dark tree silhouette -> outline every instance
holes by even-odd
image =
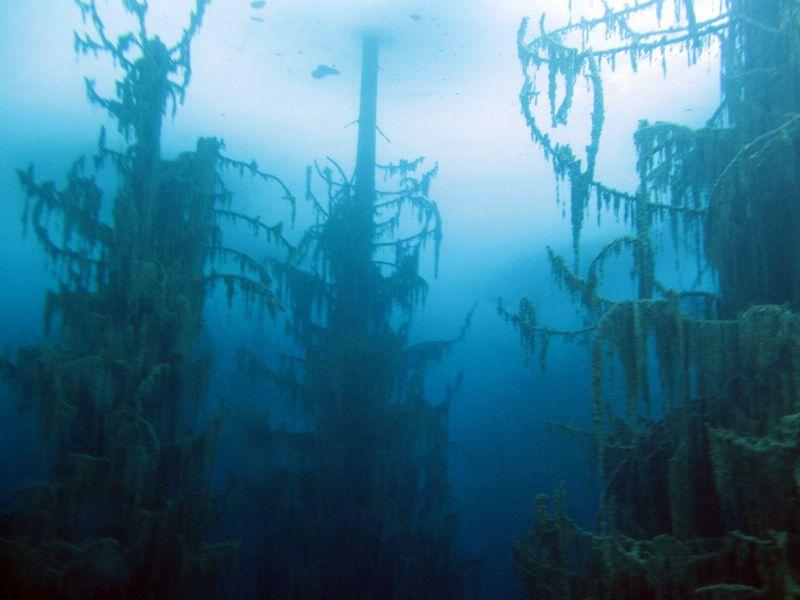
[[[332,159],[328,167],[316,169],[327,191],[327,201],[320,202],[313,189],[312,169],[308,170],[307,196],[317,212],[317,223],[306,232],[296,260],[287,267],[283,279],[290,311],[289,330],[301,350],[299,357],[288,357],[278,377],[301,408],[308,425],[301,431],[274,430],[259,435],[275,453],[262,508],[270,524],[266,529],[261,562],[262,589],[278,598],[442,598],[459,597],[462,567],[454,548],[456,524],[447,478],[449,388],[445,400],[437,404],[425,398],[425,365],[446,351],[454,341],[407,345],[414,308],[423,300],[427,286],[418,273],[421,250],[428,241],[438,247],[442,232],[437,205],[427,197],[436,168],[415,177],[423,159],[377,167],[386,177],[400,180],[394,191],[376,190],[376,125],[378,81],[378,41],[369,38],[364,42],[356,174],[351,179]],[[415,216],[411,231],[402,210]]]
[[[591,342],[596,452],[604,484],[596,532],[583,531],[565,515],[562,495],[551,517],[546,496],[537,498],[533,531],[513,548],[518,574],[530,598],[786,598],[800,595],[799,390],[800,318],[798,314],[798,169],[800,88],[798,76],[800,5],[788,0],[726,0],[700,19],[699,2],[646,0],[616,10],[607,5],[599,18],[577,20],[560,29],[546,32],[542,18],[539,35],[529,37],[527,19],[519,30],[519,55],[526,78],[519,99],[533,139],[541,147],[568,188],[574,252],[573,264],[550,251],[554,275],[579,301],[587,323],[578,331],[558,330],[538,324],[533,302],[526,298],[516,314],[501,306],[501,312],[520,332],[529,350],[557,335]],[[618,59],[629,59],[634,70],[641,61],[660,59],[677,50],[693,61],[714,48],[720,48],[723,101],[706,126],[696,130],[674,124],[641,122],[635,136],[639,185],[634,194],[616,190],[596,180],[595,167],[604,124],[603,68],[615,68]],[[582,158],[570,147],[555,143],[536,115],[543,72],[553,127],[566,125],[578,80],[586,79],[593,102],[591,136]],[[606,244],[582,271],[578,258],[581,228],[591,199],[596,198],[598,211],[622,211],[631,232]],[[669,289],[653,238],[666,229],[680,248],[697,257],[699,288]],[[638,294],[631,299],[613,301],[603,294],[603,268],[619,256],[630,257]],[[620,415],[610,393],[620,382],[628,407]],[[653,30],[637,30],[641,22],[659,22]],[[655,418],[650,406],[661,398]],[[657,370],[660,392],[651,381]]]
[[[210,360],[195,350],[205,299],[216,283],[225,284],[229,299],[239,293],[248,307],[274,313],[280,305],[270,286],[270,268],[223,244],[220,220],[247,221],[255,233],[282,244],[280,226],[266,226],[233,210],[218,170],[228,165],[283,185],[255,167],[222,158],[220,141],[202,137],[194,150],[169,161],[161,157],[161,124],[171,101],[173,114],[183,99],[190,76],[190,46],[202,22],[208,0],[198,0],[179,42],[171,47],[146,30],[147,1],[123,0],[124,9],[138,21],[138,30],[111,40],[94,0],[76,1],[93,34],[75,35],[76,52],[108,55],[123,72],[113,99],[102,98],[87,79],[88,100],[106,109],[126,143],[121,151],[108,147],[103,129],[93,165],[83,156],[72,165],[64,187],[36,180],[32,166],[17,173],[27,198],[24,219],[45,251],[59,286],[46,299],[45,323],[54,332],[45,344],[22,348],[2,368],[27,403],[35,408],[43,433],[52,449],[46,481],[16,491],[16,500],[0,524],[0,585],[6,598],[210,598],[226,591],[238,551],[234,543],[209,543],[207,537],[220,509],[203,478],[213,452],[216,424],[201,416]],[[118,188],[109,208],[94,175],[108,162],[116,168]]]

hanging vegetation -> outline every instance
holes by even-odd
[[[210,598],[228,592],[238,547],[233,543],[208,541],[220,508],[205,480],[218,425],[201,414],[210,360],[195,349],[206,297],[217,283],[223,283],[230,298],[238,294],[249,308],[273,313],[281,306],[271,286],[270,267],[222,243],[222,220],[244,221],[272,242],[284,244],[280,226],[268,226],[231,209],[231,196],[220,178],[220,168],[235,167],[279,184],[286,197],[292,199],[280,181],[256,168],[221,157],[222,142],[212,138],[199,139],[196,149],[169,161],[161,157],[161,122],[171,104],[173,114],[183,99],[191,75],[190,46],[202,23],[208,0],[197,0],[181,39],[172,48],[147,31],[147,1],[123,0],[123,7],[139,26],[135,31],[111,40],[94,0],[75,0],[92,34],[75,35],[75,51],[110,56],[123,73],[112,99],[100,97],[92,80],[87,80],[88,100],[106,110],[126,143],[121,151],[108,147],[104,129],[93,163],[82,157],[73,163],[64,186],[37,180],[32,166],[17,173],[27,198],[23,219],[43,248],[58,284],[47,296],[44,321],[51,333],[46,344],[21,348],[2,370],[35,412],[51,451],[46,480],[19,490],[0,527],[0,586],[6,598]],[[94,175],[110,162],[115,168],[118,187],[110,206],[103,206],[104,194]]]
[[[260,506],[267,522],[259,562],[260,589],[273,598],[459,598],[463,567],[454,550],[456,519],[447,481],[448,409],[452,388],[439,404],[426,399],[425,366],[448,350],[454,341],[408,345],[411,317],[428,289],[418,270],[421,253],[426,244],[440,245],[441,224],[437,206],[428,196],[436,168],[420,174],[422,159],[376,167],[386,180],[399,182],[389,191],[377,191],[375,149],[378,64],[378,43],[368,39],[364,46],[359,137],[355,175],[349,178],[336,162],[308,171],[307,198],[316,210],[316,223],[307,230],[295,259],[286,268],[282,282],[290,314],[288,330],[299,348],[299,356],[286,356],[281,366],[270,370],[299,406],[305,425],[297,431],[265,428],[258,437],[271,454]],[[315,190],[315,173],[326,191],[322,201]]]
[[[529,598],[787,598],[800,596],[800,447],[797,428],[800,421],[800,318],[797,314],[800,183],[797,178],[800,137],[798,73],[800,6],[793,0],[724,0],[713,10],[692,0],[646,0],[617,10],[605,2],[602,16],[579,20],[552,32],[543,27],[531,40],[526,19],[518,32],[519,54],[525,77],[519,101],[532,137],[552,162],[558,179],[568,185],[574,252],[573,264],[550,251],[554,274],[583,307],[587,326],[578,331],[555,330],[538,324],[533,301],[526,299],[516,314],[501,306],[500,313],[519,330],[529,350],[555,336],[590,339],[596,449],[604,484],[596,532],[583,531],[565,515],[563,493],[550,514],[546,497],[537,498],[533,531],[513,548],[517,572]],[[633,194],[607,187],[594,177],[604,120],[603,69],[614,69],[619,58],[628,60],[635,71],[643,61],[661,60],[666,70],[668,53],[681,52],[693,63],[713,48],[720,48],[723,102],[704,128],[694,130],[669,123],[641,122],[635,136],[639,185]],[[535,115],[544,73],[552,127],[566,125],[577,83],[585,79],[593,101],[590,139],[582,158],[569,146],[555,143]],[[666,225],[677,244],[696,255],[700,273],[714,272],[714,287],[672,290],[658,280],[653,239]],[[599,211],[613,209],[632,231],[606,244],[583,271],[578,260],[581,228],[593,195]],[[632,259],[637,296],[621,301],[602,296],[603,266],[621,254]],[[628,407],[620,415],[612,393],[620,384]],[[636,29],[642,22],[658,23],[651,30]],[[656,419],[650,404],[661,397]],[[660,393],[650,381],[657,376]]]

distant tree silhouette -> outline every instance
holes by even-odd
[[[455,552],[456,517],[450,496],[447,473],[449,395],[438,405],[425,398],[425,365],[445,352],[454,341],[408,345],[409,327],[416,306],[423,300],[428,286],[418,273],[421,252],[426,243],[440,245],[441,225],[437,206],[427,195],[437,168],[415,177],[423,159],[377,167],[384,177],[400,180],[394,191],[376,191],[376,125],[378,78],[378,41],[368,38],[364,43],[357,157],[354,177],[348,177],[335,161],[317,171],[327,191],[327,201],[320,201],[314,192],[312,169],[308,170],[307,197],[317,213],[317,223],[307,230],[296,259],[286,269],[283,281],[290,313],[288,329],[301,351],[299,356],[287,357],[275,376],[292,395],[309,425],[304,431],[268,430],[275,459],[265,489],[263,511],[271,522],[264,534],[260,588],[270,595],[288,598],[452,598],[461,595],[462,565]],[[402,213],[413,215],[416,226],[410,232]]]
[[[146,29],[147,1],[123,0],[124,9],[138,22],[138,30],[111,40],[94,1],[76,0],[84,20],[94,33],[74,36],[76,52],[108,55],[123,72],[113,99],[102,98],[87,79],[88,100],[107,111],[127,144],[119,151],[108,146],[104,129],[93,164],[82,156],[71,166],[65,186],[37,181],[32,166],[17,173],[27,198],[24,219],[46,254],[58,285],[46,298],[45,323],[53,331],[46,343],[20,349],[2,370],[35,412],[52,450],[46,480],[18,490],[14,504],[0,523],[0,586],[6,598],[206,598],[224,594],[229,585],[238,548],[232,543],[209,544],[207,537],[220,509],[205,482],[206,467],[213,454],[216,424],[200,417],[208,379],[209,358],[194,351],[206,297],[217,283],[226,286],[229,301],[237,293],[249,308],[274,313],[280,304],[270,284],[269,267],[222,243],[221,220],[243,221],[273,243],[284,244],[280,226],[268,226],[233,210],[218,169],[230,166],[283,185],[255,167],[221,157],[218,139],[200,138],[196,150],[166,161],[161,154],[161,124],[170,104],[173,114],[183,99],[191,75],[190,46],[202,22],[208,0],[198,0],[179,42],[171,48]],[[110,206],[103,206],[104,195],[93,174],[109,162],[116,169],[118,188]]]

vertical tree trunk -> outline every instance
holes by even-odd
[[[375,195],[376,136],[379,42],[374,38],[364,38],[363,45],[359,125],[354,192],[343,201],[347,204],[340,207],[339,217],[345,220],[346,239],[342,240],[343,250],[341,255],[331,257],[331,267],[338,275],[336,279],[341,290],[337,310],[332,311],[336,319],[333,327],[340,330],[340,335],[351,336],[358,332],[367,333],[373,313],[372,306],[375,301],[375,291],[372,286],[375,275],[373,260],[375,227],[374,215]]]
[[[355,179],[356,189],[356,196],[365,203],[374,201],[375,187],[376,140],[377,116],[378,61],[379,49],[379,41],[375,38],[365,38],[363,44],[359,122],[359,130]]]

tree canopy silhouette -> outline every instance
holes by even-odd
[[[237,551],[235,543],[210,543],[208,536],[221,508],[205,482],[217,425],[200,411],[209,375],[209,356],[198,353],[195,342],[202,324],[204,301],[216,284],[225,284],[229,300],[239,294],[248,308],[273,313],[281,306],[271,283],[270,267],[223,243],[222,221],[246,222],[254,233],[286,248],[280,225],[270,226],[235,211],[219,170],[231,166],[278,185],[286,199],[292,196],[277,178],[222,156],[220,140],[201,137],[195,150],[168,161],[161,154],[162,121],[171,104],[173,115],[183,100],[191,74],[190,47],[202,23],[208,0],[198,0],[179,41],[171,47],[147,29],[148,2],[122,0],[139,27],[112,40],[94,0],[75,0],[90,32],[75,35],[75,51],[109,56],[123,73],[113,98],[100,97],[92,80],[86,79],[88,99],[106,110],[121,134],[122,150],[112,149],[103,128],[94,160],[79,157],[68,172],[65,185],[37,181],[32,165],[17,174],[27,198],[23,219],[45,252],[58,286],[47,294],[44,319],[51,334],[45,343],[23,348],[3,364],[3,372],[35,410],[45,439],[50,441],[46,480],[20,489],[0,531],[0,585],[8,598],[126,598],[207,597],[228,591]],[[118,186],[109,206],[95,175],[109,164],[114,167]]]
[[[691,0],[646,0],[620,9],[603,2],[604,12],[596,18],[575,20],[561,29],[546,31],[543,16],[538,34],[531,35],[525,19],[518,35],[519,56],[525,76],[519,99],[531,136],[552,163],[557,177],[568,186],[574,257],[571,262],[549,250],[554,277],[570,291],[583,309],[584,327],[571,332],[540,325],[533,300],[524,299],[517,313],[500,306],[501,314],[518,329],[527,348],[544,348],[553,335],[590,342],[596,452],[604,484],[596,532],[584,531],[566,516],[561,495],[551,516],[546,496],[537,498],[533,531],[513,548],[518,574],[530,598],[644,598],[794,597],[799,593],[798,550],[800,516],[798,357],[798,167],[800,90],[798,83],[799,5],[787,0],[725,0],[714,10]],[[603,71],[627,59],[634,71],[642,62],[660,60],[667,70],[669,53],[682,52],[692,63],[718,47],[723,100],[705,127],[695,130],[671,123],[641,121],[635,135],[639,187],[631,194],[599,182],[595,172],[604,123]],[[536,107],[545,86],[551,127],[567,125],[578,82],[585,79],[592,99],[591,133],[584,154],[553,140]],[[582,270],[579,259],[580,235],[591,199],[596,199],[597,211],[621,212],[630,232],[607,243]],[[666,229],[681,248],[696,256],[699,286],[672,290],[653,237]],[[631,260],[636,296],[614,301],[603,293],[603,268],[618,256]],[[620,414],[612,397],[620,386],[628,407]],[[661,398],[655,417],[651,404]],[[650,381],[657,372],[660,390]],[[641,23],[658,23],[642,31]]]
[[[423,301],[428,286],[419,274],[420,253],[428,242],[439,248],[441,223],[437,206],[428,195],[437,168],[421,173],[423,159],[376,166],[376,124],[378,89],[378,40],[364,40],[356,174],[350,178],[332,158],[325,167],[308,168],[307,197],[315,209],[317,220],[306,232],[294,260],[287,264],[282,282],[289,308],[288,331],[297,345],[300,355],[285,356],[280,368],[266,368],[292,396],[306,423],[298,432],[275,428],[260,434],[261,441],[271,439],[272,467],[266,481],[263,511],[272,524],[265,530],[260,571],[264,589],[279,598],[430,598],[459,597],[463,568],[455,550],[456,519],[447,478],[448,431],[447,420],[451,388],[440,403],[426,398],[425,366],[448,350],[456,340],[408,345],[410,325],[416,307]],[[397,186],[385,191],[376,188],[376,170]],[[321,181],[327,196],[320,200],[315,189],[315,174]],[[262,373],[266,367],[247,356],[249,365]]]

